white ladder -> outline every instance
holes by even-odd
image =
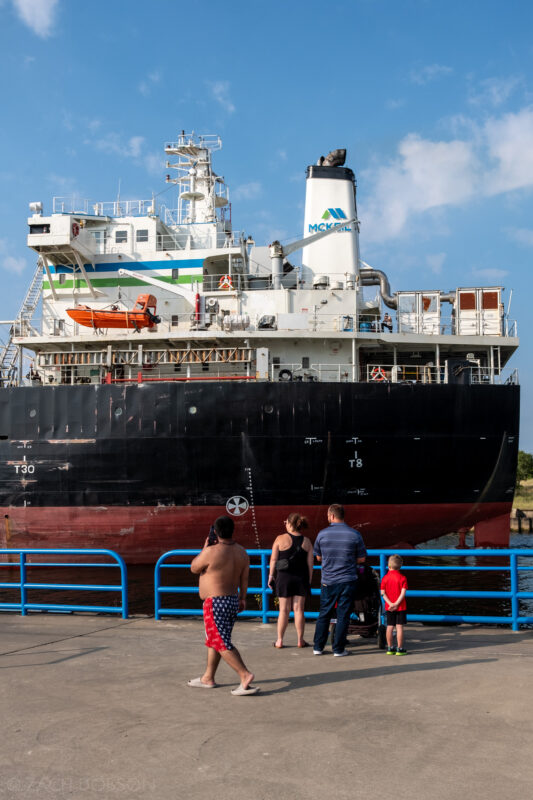
[[[14,382],[16,377],[19,352],[19,346],[13,342],[13,338],[23,336],[33,331],[31,321],[41,295],[43,278],[43,263],[40,257],[37,262],[37,266],[31,282],[17,316],[9,332],[9,339],[0,352],[0,385],[4,386]],[[20,382],[23,376],[18,376]]]

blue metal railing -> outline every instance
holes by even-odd
[[[0,610],[19,610],[22,615],[27,615],[27,611],[42,610],[58,612],[84,611],[121,614],[123,619],[128,619],[128,600],[127,567],[122,557],[113,551],[104,549],[11,549],[0,549],[0,556],[16,557],[17,561],[0,561],[0,568],[19,568],[19,582],[0,582],[0,589],[20,589],[20,602],[0,602]],[[39,567],[100,568],[120,568],[120,584],[92,584],[40,583],[28,580],[28,570]],[[59,603],[28,602],[28,590],[98,591],[120,592],[121,604],[117,606]],[[35,562],[28,562],[26,557],[35,555],[54,555],[69,556],[73,555],[94,556],[107,556],[113,559],[113,563],[90,563],[77,561]]]
[[[533,600],[533,591],[519,591],[519,573],[529,572],[533,579],[533,549],[389,549],[369,549],[369,560],[382,578],[386,572],[388,556],[394,553],[410,559],[454,559],[471,560],[470,564],[428,564],[404,565],[402,571],[453,572],[496,572],[509,574],[509,590],[482,591],[478,590],[454,590],[442,589],[408,590],[408,597],[427,598],[461,598],[466,600],[485,599],[510,600],[510,615],[440,614],[407,614],[410,621],[455,623],[494,624],[510,625],[515,632],[522,625],[533,624],[533,616],[520,616],[520,600]],[[161,604],[163,596],[175,594],[197,594],[197,586],[161,586],[162,569],[189,569],[191,558],[198,554],[200,550],[178,549],[163,554],[156,564],[154,578],[155,600],[155,618],[159,620],[163,616],[196,616],[202,614],[201,608],[163,608]],[[250,573],[253,577],[259,571],[261,585],[248,587],[248,596],[254,595],[258,598],[260,609],[241,612],[240,617],[261,617],[263,624],[278,616],[277,610],[270,608],[271,591],[268,586],[270,550],[247,550],[251,560]],[[486,565],[477,561],[484,559],[508,559],[508,564]],[[188,562],[166,563],[170,558],[187,557]],[[318,612],[306,611],[305,615],[307,619],[317,618]],[[311,595],[320,595],[320,589],[311,589]],[[372,563],[377,556],[378,564]]]

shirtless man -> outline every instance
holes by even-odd
[[[231,642],[231,633],[238,613],[245,609],[249,569],[249,558],[244,548],[232,539],[234,523],[228,516],[218,517],[214,524],[216,542],[212,543],[208,537],[200,554],[194,558],[191,564],[191,571],[195,574],[199,574],[199,593],[202,600],[206,638],[205,643],[208,649],[206,670],[202,676],[189,681],[188,685],[195,688],[215,688],[215,674],[221,658],[236,671],[240,678],[240,686],[232,690],[232,695],[241,696],[256,694],[260,689],[251,685],[254,677],[244,664],[239,652]]]

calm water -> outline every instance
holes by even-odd
[[[458,571],[443,573],[406,572],[410,588],[415,589],[428,589],[445,588],[449,590],[510,591],[510,577],[509,572]],[[510,613],[510,601],[497,599],[462,599],[412,598],[408,606],[413,613],[470,613],[476,615],[506,615]],[[452,535],[429,541],[417,547],[417,564],[432,563],[430,558],[424,559],[419,553],[425,549],[438,548],[451,550],[458,547],[458,534]],[[533,549],[533,535],[528,534],[511,533],[510,547],[520,549]],[[447,564],[496,566],[499,560],[491,558],[476,561],[475,557],[451,558]],[[519,590],[533,592],[533,570],[519,573]],[[533,615],[533,600],[520,600],[520,611],[521,615]],[[474,535],[469,533],[466,538],[466,547],[474,547]],[[508,558],[502,557],[500,564],[508,566]],[[447,563],[440,558],[440,563]]]
[[[407,570],[406,575],[411,589],[469,589],[505,591],[509,589],[510,580],[507,572],[454,571],[446,572],[414,572]],[[476,615],[506,615],[510,613],[510,602],[505,600],[466,599],[410,598],[409,605],[410,613],[470,613]],[[97,583],[109,585],[118,582],[119,570],[111,569],[87,568],[74,570],[66,567],[61,570],[35,566],[29,568],[29,579],[38,582],[62,582],[74,584]],[[153,566],[132,566],[128,568],[129,608],[131,614],[153,614],[154,604],[153,581]],[[110,592],[29,590],[28,601],[56,603],[81,603],[116,606],[120,605],[119,594]],[[424,549],[434,548],[454,550],[458,545],[458,535],[451,535],[429,541],[413,550],[413,557],[406,558],[406,567],[410,563],[419,565],[431,563],[431,558],[422,556]],[[186,569],[164,570],[163,583],[196,586],[196,578]],[[165,600],[165,606],[200,608],[201,604],[196,593],[188,595],[175,595]],[[510,547],[533,549],[533,534],[511,534]],[[533,570],[520,574],[519,583],[521,591],[533,591]],[[0,572],[0,582],[17,582],[19,569],[3,567]],[[19,598],[16,590],[0,589],[0,600],[4,602],[15,601]],[[521,601],[520,610],[522,614],[533,615],[533,600]],[[476,565],[473,556],[459,559],[449,559],[448,564],[463,564]],[[255,586],[260,582],[258,571],[252,570],[250,584]],[[258,600],[249,595],[248,608],[259,607]],[[473,535],[466,539],[467,546],[473,547]],[[317,608],[318,598],[313,598],[310,608]],[[495,565],[494,559],[486,559],[488,566]],[[318,585],[316,572],[314,585]],[[509,561],[502,557],[502,564]]]

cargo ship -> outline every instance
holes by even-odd
[[[37,254],[37,268],[0,358],[0,500],[4,514],[4,547],[105,547],[119,552],[130,563],[151,563],[168,548],[201,546],[214,518],[224,513],[234,517],[238,539],[250,547],[269,547],[288,513],[295,510],[308,516],[312,533],[323,527],[329,503],[343,503],[347,521],[361,531],[368,546],[406,545],[474,527],[477,544],[507,544],[518,448],[519,392],[517,372],[506,365],[518,346],[517,328],[505,308],[502,286],[392,291],[386,274],[361,260],[355,175],[345,164],[346,150],[335,150],[307,168],[303,237],[296,241],[263,245],[233,228],[227,184],[213,169],[213,154],[222,147],[218,136],[181,133],[165,146],[168,188],[176,197],[171,208],[151,200],[94,202],[55,197],[47,214],[41,202],[31,202],[27,245]]]

